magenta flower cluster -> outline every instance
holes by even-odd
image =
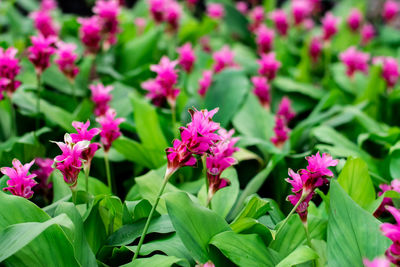
[[[354,73],[357,71],[364,72],[362,73],[367,74],[369,68],[368,64],[369,58],[370,60],[370,55],[357,50],[354,46],[352,46],[345,51],[341,53],[340,53],[339,57],[342,62],[346,65],[346,73],[349,77],[353,77]]]
[[[176,32],[179,26],[179,22],[182,12],[181,8],[178,2],[174,0],[149,0],[149,9],[153,19],[157,23],[166,22],[168,27],[168,31]]]
[[[293,118],[295,117],[295,113],[292,108],[291,106],[291,102],[288,97],[283,97],[279,105],[278,110],[275,117],[275,122],[274,131],[275,135],[271,138],[271,141],[276,147],[281,148],[284,144],[288,138],[288,135],[290,131],[288,125]]]
[[[28,48],[29,55],[28,57],[30,61],[31,61],[35,68],[36,73],[40,76],[43,72],[45,70],[50,66],[50,58],[56,51],[56,47],[57,37],[51,36],[46,37],[40,34],[37,36],[31,36],[32,46]]]
[[[12,93],[16,91],[21,84],[21,82],[16,80],[16,77],[19,73],[21,68],[19,60],[16,57],[18,50],[12,47],[6,49],[0,48],[0,100],[4,99],[2,94],[7,93],[10,98]]]
[[[34,179],[36,176],[36,174],[28,174],[29,170],[35,161],[33,160],[29,163],[22,165],[20,161],[15,158],[12,162],[13,168],[5,167],[1,168],[0,171],[2,173],[10,178],[7,182],[8,187],[3,188],[4,191],[8,191],[14,195],[23,197],[28,199],[32,197],[33,193],[32,188],[38,183]]]
[[[400,210],[392,206],[387,206],[386,208],[393,216],[395,218],[396,224],[385,223],[381,224],[380,228],[384,235],[390,239],[393,243],[391,245],[386,251],[385,255],[389,261],[399,267],[400,263]]]

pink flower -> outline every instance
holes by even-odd
[[[207,6],[207,11],[206,11],[208,16],[214,19],[218,20],[222,19],[225,15],[225,10],[223,5],[222,4],[214,3],[208,3]]]
[[[49,11],[53,10],[57,8],[57,2],[54,0],[43,0],[41,1],[40,10]]]
[[[78,22],[82,25],[81,26],[79,30],[79,34],[82,42],[85,45],[87,53],[95,54],[99,51],[100,47],[100,43],[102,39],[102,34],[101,36],[102,28],[102,23],[99,17],[97,16],[93,16],[89,18],[78,18]]]
[[[373,59],[373,64],[381,64],[382,66],[382,76],[384,79],[388,88],[393,88],[396,84],[398,80],[400,75],[399,71],[399,67],[398,63],[396,59],[391,57],[377,57]]]
[[[391,184],[387,185],[388,184],[383,184],[379,185],[379,187],[382,191],[378,193],[378,197],[379,196],[383,195],[386,191],[390,191],[392,190],[400,193],[400,180],[396,179],[391,181]],[[393,206],[393,202],[391,198],[385,197],[382,202],[378,209],[375,211],[374,216],[377,217],[381,216],[382,214],[386,212],[386,206]]]
[[[320,57],[322,51],[323,45],[318,37],[313,37],[310,44],[309,49],[309,55],[310,55],[313,62],[314,63],[318,62],[319,57]]]
[[[270,53],[261,55],[261,59],[257,60],[257,64],[258,63],[260,67],[258,71],[259,74],[266,77],[269,81],[271,81],[275,78],[278,71],[281,66],[280,62],[276,60],[274,52],[270,52]]]
[[[393,241],[393,243],[387,250],[385,254],[388,259],[394,264],[397,266],[400,264],[400,210],[396,209],[396,208],[391,206],[387,206],[386,209],[392,214],[396,221],[396,224],[385,223],[381,224],[380,228],[384,235]]]
[[[313,20],[314,19],[308,18],[303,21],[303,25],[306,30],[310,31],[314,28],[315,24]]]
[[[202,48],[203,51],[207,53],[211,53],[212,51],[212,49],[210,45],[210,40],[208,36],[204,36],[200,38],[200,44]]]
[[[168,163],[167,171],[170,175],[178,169],[185,166],[194,166],[197,162],[195,157],[194,157],[192,152],[187,148],[187,144],[177,139],[176,138],[173,142],[173,147],[167,148],[166,151]]]
[[[39,169],[32,171],[32,174],[36,175],[36,178],[39,182],[38,187],[45,189],[50,188],[52,187],[52,183],[48,183],[48,179],[52,173],[54,169],[53,166],[54,161],[52,159],[48,158],[36,158],[35,161],[36,165],[39,165]]]
[[[256,37],[256,43],[258,47],[258,52],[259,54],[266,53],[270,52],[272,49],[275,35],[274,31],[270,29],[264,25],[260,25],[255,31]]]
[[[96,14],[99,19],[101,26],[101,31],[109,45],[115,44],[116,40],[116,35],[119,31],[118,25],[119,23],[117,18],[120,12],[119,2],[116,0],[97,0],[95,5],[93,8],[93,13]]]
[[[60,40],[57,44],[57,49],[56,53],[58,58],[54,61],[57,63],[60,70],[69,80],[73,81],[78,73],[79,73],[79,69],[75,64],[75,62],[77,58],[77,54],[75,53],[76,45],[72,43],[65,43],[61,41]]]
[[[53,36],[45,37],[41,34],[38,36],[31,36],[32,46],[28,48],[29,55],[28,57],[29,59],[35,67],[36,73],[39,75],[50,66],[50,56],[56,52],[55,45],[58,37]]]
[[[367,24],[363,26],[361,30],[361,38],[362,38],[361,42],[364,46],[368,44],[375,36],[375,31],[374,27],[370,24]]]
[[[175,68],[178,63],[178,61],[171,61],[168,57],[164,56],[165,57],[162,57],[159,64],[157,65],[151,65],[150,67],[151,71],[157,73],[157,77],[156,79],[160,84],[162,86],[166,88],[170,88],[174,86],[177,82],[178,74],[177,76],[177,71]]]
[[[361,25],[363,20],[363,16],[360,10],[353,8],[350,13],[347,19],[347,23],[350,29],[354,32],[355,32],[359,29]]]
[[[51,36],[53,35],[57,36],[59,31],[59,26],[53,22],[53,20],[50,14],[47,10],[39,10],[34,12],[33,11],[30,15],[30,19],[31,17],[34,21],[34,27],[45,37]]]
[[[155,22],[158,23],[162,22],[164,19],[164,12],[167,2],[167,0],[149,0],[149,4],[150,12]]]
[[[194,63],[196,60],[196,56],[192,48],[192,45],[189,43],[187,43],[177,49],[179,56],[178,61],[180,66],[188,73],[189,73],[192,71],[194,64]]]
[[[366,74],[368,71],[368,62],[370,57],[369,54],[359,51],[354,47],[350,47],[339,55],[340,60],[345,64],[347,68],[346,73],[349,77],[352,77],[356,71],[360,71]]]
[[[321,22],[322,22],[323,35],[323,39],[327,41],[331,40],[332,37],[336,34],[338,29],[337,29],[339,21],[339,18],[333,16],[331,12],[328,12],[324,17]]]
[[[141,82],[141,87],[149,92],[146,95],[147,98],[151,100],[154,105],[162,107],[165,102],[166,98],[166,93],[162,86],[154,79],[150,79],[146,81],[142,83]]]
[[[390,267],[390,261],[385,258],[376,258],[372,261],[367,260],[369,259],[364,259],[363,262],[365,266],[366,267]]]
[[[14,80],[19,73],[21,68],[19,64],[19,60],[15,57],[18,51],[15,48],[11,47],[5,50],[0,47],[0,101],[3,97],[3,91],[7,92],[9,96],[21,85],[20,81]]]
[[[82,152],[88,148],[90,141],[81,141],[76,143],[72,142],[71,136],[65,133],[64,142],[54,142],[58,145],[62,152],[62,154],[55,157],[54,161],[55,163],[55,168],[59,170],[63,175],[64,181],[73,189],[76,185],[78,176],[80,171],[83,167],[82,158]]]
[[[95,104],[95,112],[94,112],[96,116],[101,116],[105,114],[109,108],[109,107],[108,103],[111,101],[112,97],[113,96],[109,93],[113,90],[113,86],[109,85],[110,86],[104,86],[103,84],[99,83],[97,85],[93,84],[89,86],[90,91],[91,90],[92,94],[91,99]]]
[[[267,109],[269,109],[270,105],[270,86],[269,86],[267,78],[260,76],[255,76],[251,78],[254,88],[253,92],[258,98],[262,106],[266,108]]]
[[[101,130],[100,134],[101,138],[101,142],[103,145],[105,153],[106,152],[108,152],[111,146],[113,141],[117,139],[121,134],[119,127],[119,124],[126,120],[123,118],[115,118],[116,114],[115,110],[111,109],[108,109],[106,113],[102,116],[97,118],[96,120],[101,126]]]
[[[15,158],[12,162],[13,168],[5,167],[1,168],[0,171],[2,173],[10,178],[7,182],[8,187],[3,188],[4,191],[8,191],[14,195],[23,197],[27,199],[31,198],[34,192],[33,193],[32,188],[38,183],[33,179],[37,176],[34,174],[28,174],[30,168],[35,161],[33,160],[29,163],[22,165],[20,161]]]
[[[307,171],[312,174],[316,175],[320,177],[331,176],[333,176],[333,172],[327,168],[338,165],[338,160],[333,160],[331,156],[329,154],[323,153],[321,157],[318,151],[317,154],[305,158],[308,162]]]
[[[288,134],[290,131],[288,127],[286,125],[285,119],[281,116],[276,116],[275,121],[274,131],[275,135],[270,139],[271,141],[276,147],[281,148],[284,144],[288,138]]]
[[[287,35],[288,27],[289,29],[289,24],[287,16],[284,10],[278,9],[271,13],[271,18],[273,21],[276,29],[280,35],[285,36]]]
[[[212,71],[208,70],[204,71],[203,71],[201,79],[199,81],[199,85],[200,87],[198,91],[199,95],[203,97],[205,96],[208,90],[212,83],[213,73]]]
[[[174,1],[175,0],[170,0],[166,6],[165,11],[165,20],[168,24],[172,32],[176,32],[178,28],[179,24],[179,20],[181,16],[182,11],[181,7],[178,2]]]
[[[391,0],[387,0],[384,5],[383,7],[382,16],[386,23],[390,22],[391,21],[395,18],[398,13],[400,9],[399,3],[398,3],[395,1]]]
[[[88,119],[86,123],[78,122],[73,122],[72,125],[76,130],[77,131],[76,135],[75,133],[70,134],[73,143],[77,143],[81,141],[92,141],[93,137],[94,137],[100,133],[102,131],[98,128],[93,128],[89,130],[88,129],[90,125],[90,121]],[[100,148],[100,144],[96,143],[90,143],[86,149],[82,151],[81,158],[84,162],[85,168],[90,168],[91,162],[94,156],[96,151]]]
[[[293,15],[295,25],[299,25],[305,21],[311,14],[312,10],[312,8],[307,0],[297,0],[292,2],[292,17]]]
[[[215,60],[214,68],[214,72],[217,73],[221,72],[224,69],[228,67],[232,67],[236,66],[236,65],[234,61],[234,54],[226,44],[225,46],[223,46],[221,50],[214,52],[213,57],[214,62]]]
[[[244,15],[246,15],[246,14],[248,10],[248,6],[246,2],[244,1],[240,1],[236,3],[236,9],[241,13]]]
[[[265,19],[264,8],[263,6],[256,6],[250,11],[249,16],[251,23],[249,27],[251,31],[254,31],[258,29],[263,23]]]
[[[287,125],[293,118],[294,118],[296,114],[292,108],[291,106],[291,102],[289,98],[285,96],[286,97],[283,97],[279,105],[277,113],[277,116],[281,116],[284,120]]]

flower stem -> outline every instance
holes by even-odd
[[[305,230],[307,241],[308,246],[312,249],[313,249],[313,246],[312,246],[310,234],[308,226],[308,221],[304,221],[306,222],[303,222],[303,225]],[[312,266],[314,267],[315,265],[315,263],[313,259],[312,261]]]
[[[76,206],[77,198],[77,192],[76,187],[72,188],[71,186],[72,200],[72,201]]]
[[[16,115],[15,110],[13,106],[11,96],[10,96],[7,94],[5,94],[8,101],[10,110],[11,118],[11,132],[12,136],[17,136],[17,132]]]
[[[290,212],[281,225],[278,230],[276,234],[276,236],[277,236],[280,230],[283,229],[286,224],[291,216],[296,210],[298,207],[304,200],[307,196],[307,194],[302,194],[301,198],[299,200]]]
[[[40,124],[40,104],[41,86],[41,75],[39,74],[37,74],[37,94],[36,111],[37,111],[36,118],[35,130],[34,134],[36,138],[37,142],[38,141],[37,137],[37,133],[35,133],[39,130]]]
[[[157,196],[156,200],[152,208],[148,217],[145,225],[140,239],[135,253],[132,261],[134,261],[138,256],[140,252],[141,247],[143,243],[153,215],[159,202],[161,196],[163,192],[170,177],[172,176],[173,172],[168,172],[168,168],[167,171],[165,175],[164,174],[164,179],[160,189]]]
[[[70,83],[71,90],[75,104],[77,101],[76,93],[75,84],[73,80],[72,80],[71,79],[69,83]]]
[[[89,193],[89,177],[90,167],[86,167],[88,168],[84,168],[85,179],[86,183],[86,192]]]
[[[104,155],[105,166],[107,179],[107,183],[111,193],[113,192],[112,190],[112,186],[110,170],[109,160],[108,156],[108,152],[105,152]]]
[[[171,109],[172,121],[172,129],[177,129],[176,128],[176,107],[175,105],[171,105]],[[175,130],[174,131],[174,138],[177,138],[178,136],[178,132]]]

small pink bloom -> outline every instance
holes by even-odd
[[[95,54],[99,51],[100,47],[100,43],[102,38],[101,31],[102,33],[102,24],[100,18],[97,16],[93,16],[89,18],[78,18],[78,22],[82,25],[81,26],[79,30],[79,34],[82,42],[85,46],[88,53]]]
[[[196,60],[196,56],[193,49],[191,44],[189,43],[187,43],[177,49],[179,56],[178,61],[180,66],[188,73],[189,73],[192,71],[194,64],[194,63]]]
[[[53,36],[45,37],[39,33],[39,36],[31,36],[32,46],[28,48],[29,55],[28,57],[29,59],[35,67],[36,73],[39,75],[50,66],[50,56],[56,52],[55,45],[58,37]]]
[[[368,62],[370,57],[369,54],[359,51],[354,47],[350,47],[339,55],[340,60],[345,64],[347,68],[346,73],[349,77],[352,77],[356,71],[360,71],[366,74],[368,71]]]
[[[53,10],[57,8],[57,2],[54,0],[43,0],[41,1],[40,10],[49,11]]]
[[[117,139],[121,134],[119,127],[120,123],[121,123],[126,120],[123,118],[115,118],[116,114],[115,110],[111,109],[108,109],[106,113],[102,116],[97,118],[96,120],[101,126],[101,130],[100,134],[101,138],[101,142],[103,145],[105,153],[106,152],[108,152],[111,146],[113,141]]]
[[[333,172],[327,168],[330,167],[335,166],[338,164],[338,160],[333,160],[331,156],[329,154],[323,153],[321,157],[318,151],[317,154],[305,158],[308,162],[307,170],[309,173],[316,174],[319,176],[323,177],[328,176],[333,176]]]
[[[369,259],[364,259],[363,262],[365,267],[390,267],[390,261],[385,258],[376,258],[372,261],[367,260]]]
[[[118,28],[119,23],[117,18],[120,12],[119,2],[116,0],[97,0],[95,5],[93,8],[93,13],[99,18],[99,22],[101,25],[101,31],[105,38],[104,38],[108,45],[113,45],[116,41],[116,35],[119,31],[119,26]]]
[[[81,141],[92,141],[92,139],[102,131],[98,128],[93,128],[89,130],[88,129],[90,125],[90,121],[88,119],[86,123],[79,122],[73,121],[72,126],[76,129],[77,133],[76,134],[74,133],[70,134],[73,143],[77,143]],[[86,149],[82,151],[81,158],[84,162],[85,167],[90,168],[91,162],[94,156],[96,151],[100,148],[100,144],[96,143],[90,143]]]
[[[374,58],[373,63],[376,64],[382,64],[382,76],[386,82],[388,88],[393,88],[396,84],[400,76],[399,67],[398,63],[396,59],[391,57],[376,57],[378,58]]]
[[[149,0],[149,4],[150,12],[155,22],[158,23],[162,22],[164,19],[164,13],[167,2],[167,0]]]
[[[178,28],[181,15],[182,11],[181,7],[178,2],[174,1],[175,0],[170,0],[166,6],[165,11],[165,20],[168,24],[172,32],[176,32]]]
[[[215,60],[214,68],[214,72],[217,73],[221,72],[224,69],[228,67],[232,67],[236,66],[236,65],[234,61],[234,54],[232,50],[226,45],[224,46],[223,46],[221,50],[214,52],[213,56],[214,62]]]
[[[167,166],[168,171],[170,174],[174,172],[178,169],[185,166],[194,166],[197,162],[195,157],[194,157],[192,152],[188,150],[187,145],[186,143],[181,141],[177,139],[176,138],[173,142],[173,147],[170,147],[166,149],[167,158],[168,162],[168,168]]]
[[[59,26],[53,22],[53,20],[50,14],[47,10],[40,10],[31,13],[30,16],[33,19],[34,23],[34,27],[45,37],[51,36],[53,35],[57,36],[59,31]]]
[[[361,38],[362,38],[361,42],[364,46],[368,44],[375,36],[375,31],[374,27],[370,24],[367,24],[363,26],[361,30]]]
[[[281,116],[276,116],[275,121],[274,131],[275,135],[270,139],[271,141],[276,147],[281,148],[284,144],[288,138],[288,134],[290,131],[288,127],[286,125],[285,119]]]
[[[45,189],[50,188],[52,187],[52,183],[48,183],[48,180],[54,169],[53,166],[54,161],[52,159],[48,158],[36,158],[34,163],[40,167],[36,170],[32,171],[32,174],[36,175],[36,178],[39,182],[38,187]]]
[[[211,53],[212,51],[212,49],[210,45],[210,40],[208,36],[204,36],[200,38],[200,44],[202,48],[203,51],[207,53]]]
[[[274,11],[273,11],[270,16],[274,23],[276,29],[280,35],[285,36],[287,35],[288,27],[289,29],[289,24],[287,16],[284,10],[278,9]]]
[[[313,62],[314,63],[318,62],[318,60],[320,57],[322,51],[323,45],[321,41],[318,37],[313,37],[310,44],[309,49],[309,54]]]
[[[139,17],[134,20],[134,24],[136,25],[137,33],[137,35],[141,35],[145,30],[147,22],[146,23],[146,19]]]
[[[296,114],[292,108],[291,106],[291,102],[289,98],[285,96],[286,97],[283,97],[279,105],[277,113],[277,116],[282,116],[287,125],[293,118],[294,118]]]
[[[354,32],[355,32],[359,29],[361,25],[363,20],[363,16],[360,10],[353,8],[350,13],[347,19],[347,23],[350,29]]]
[[[339,21],[339,18],[333,16],[331,12],[328,12],[321,21],[322,22],[323,34],[323,39],[327,41],[331,40],[332,37],[337,33],[338,29],[337,29]]]
[[[161,107],[165,103],[166,99],[166,92],[159,82],[158,82],[154,79],[150,79],[146,81],[142,83],[141,82],[141,87],[148,92],[146,95],[147,98],[151,100],[154,105]]]
[[[297,0],[292,2],[292,14],[294,21],[295,25],[299,25],[303,23],[311,14],[312,10],[312,7],[307,0]]]
[[[251,31],[254,31],[260,27],[263,23],[265,19],[264,8],[263,6],[256,6],[250,11],[249,16],[251,23],[249,27]]]
[[[256,43],[258,47],[258,52],[259,54],[266,53],[270,52],[272,49],[275,36],[275,32],[264,25],[260,25],[255,31],[256,37]]]
[[[57,50],[56,52],[57,58],[54,63],[58,64],[58,66],[60,70],[69,80],[73,81],[78,73],[79,73],[79,69],[76,65],[75,62],[77,58],[77,54],[75,53],[76,47],[76,45],[72,43],[65,43],[61,41],[60,40],[57,44]]]
[[[3,97],[3,91],[7,92],[10,97],[14,91],[15,92],[22,82],[15,80],[21,69],[19,60],[16,57],[17,49],[10,47],[5,50],[2,48],[0,48],[0,101]]]
[[[270,81],[271,81],[275,78],[278,71],[281,66],[280,62],[276,60],[274,52],[269,52],[271,53],[261,55],[261,59],[257,60],[257,62],[260,66],[258,72],[260,75],[264,76]]]
[[[105,114],[109,108],[109,107],[108,103],[111,101],[112,97],[113,96],[109,93],[113,90],[113,86],[109,85],[110,86],[104,86],[103,84],[99,83],[97,84],[93,84],[89,86],[90,91],[91,90],[92,94],[91,99],[95,104],[95,115],[97,116],[101,116]]]
[[[34,179],[36,176],[36,174],[28,174],[30,168],[36,160],[33,160],[29,163],[22,165],[20,161],[16,159],[12,161],[13,168],[5,167],[1,168],[0,171],[2,173],[10,178],[7,182],[8,187],[3,188],[4,191],[8,191],[14,195],[23,197],[27,199],[31,198],[34,192],[33,193],[32,188],[38,183]]]
[[[388,191],[392,190],[397,192],[400,193],[400,180],[396,179],[391,181],[391,184],[387,185],[388,184],[383,184],[379,185],[379,187],[381,190],[382,191],[378,193],[378,197],[379,196],[383,195],[386,191]],[[382,202],[378,209],[375,211],[374,215],[375,217],[379,217],[384,213],[386,212],[386,206],[393,206],[393,202],[391,198],[385,197]]]
[[[246,15],[246,14],[248,10],[248,6],[246,2],[244,1],[240,1],[236,3],[236,9],[241,13],[244,15]]]
[[[214,3],[208,3],[207,6],[207,11],[206,11],[208,16],[214,19],[218,20],[222,19],[225,15],[225,10],[223,5],[222,4]]]
[[[270,105],[270,86],[269,86],[267,78],[260,76],[255,76],[251,78],[254,88],[253,92],[258,98],[262,106],[266,108],[267,109],[269,109]]]
[[[380,225],[381,230],[385,236],[392,240],[393,244],[388,248],[385,254],[386,256],[391,262],[397,266],[400,264],[400,211],[396,208],[391,206],[387,206],[386,208],[393,216],[395,218],[396,224],[384,223]]]
[[[387,0],[384,5],[383,7],[382,16],[386,23],[387,23],[393,20],[397,15],[399,13],[400,7],[399,3],[395,1],[391,0]]]
[[[314,28],[315,24],[313,20],[310,18],[308,18],[303,21],[303,25],[306,30],[310,31]]]
[[[213,73],[212,71],[208,70],[204,71],[203,71],[201,79],[199,81],[199,87],[200,87],[198,91],[199,95],[203,97],[205,96],[208,90],[212,83]]]

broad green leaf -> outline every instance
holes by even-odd
[[[367,164],[363,160],[359,158],[353,159],[354,158],[349,158],[346,163],[341,172],[337,180],[347,194],[358,204],[363,208],[367,208],[375,199],[375,192],[374,187],[369,174]]]
[[[327,240],[328,266],[362,266],[364,258],[372,259],[383,254],[392,242],[382,234],[379,228],[380,222],[369,213],[354,202],[345,192],[337,182],[333,180],[330,187],[330,210],[328,223]]]
[[[148,216],[152,207],[149,201],[145,199],[140,199],[142,200],[132,201],[125,201],[124,203],[123,216],[123,224],[133,223],[133,222],[146,217]]]
[[[273,85],[285,92],[294,93],[299,93],[312,98],[315,99],[321,99],[325,93],[322,89],[323,88],[318,88],[310,84],[306,84],[297,82],[289,78],[283,77],[276,77],[273,82]]]
[[[280,262],[279,263],[276,267],[289,267],[293,266],[313,260],[317,259],[318,255],[314,250],[307,246],[300,246]]]
[[[174,256],[156,255],[153,256],[149,258],[140,259],[137,259],[133,262],[120,266],[123,267],[146,267],[150,266],[165,267],[170,267],[176,264],[180,266],[189,266],[188,262],[184,259],[178,258]]]
[[[203,263],[207,262],[210,258],[208,250],[208,244],[213,236],[221,232],[231,230],[223,218],[213,211],[192,202],[187,194],[182,192],[168,193],[164,197],[172,223],[178,235],[195,260]]]
[[[265,244],[269,244],[272,240],[275,234],[275,231],[268,228],[267,226],[255,219],[250,217],[245,217],[237,220],[235,222],[230,225],[233,231],[237,233],[248,234],[257,234],[261,237]]]
[[[252,195],[254,196],[250,196],[244,208],[237,217],[236,217],[234,222],[242,218],[250,218],[257,219],[262,216],[266,214],[267,211],[271,210],[270,206],[269,201],[262,199],[256,195]]]

